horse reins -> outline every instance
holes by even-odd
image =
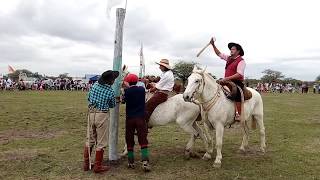
[[[196,102],[196,100],[191,100],[195,103],[201,106],[203,111],[207,112],[215,105],[217,101],[220,96],[221,87],[220,85],[216,86],[219,88],[217,90],[213,97],[209,100],[204,102],[199,102],[201,101]],[[203,79],[202,86],[202,91],[204,90],[205,82],[205,78],[203,73],[194,72],[202,76],[202,81]],[[200,86],[199,86],[197,90],[201,89],[200,88]],[[193,96],[196,91],[191,95]],[[204,104],[209,103],[206,105]]]

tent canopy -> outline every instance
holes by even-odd
[[[100,77],[100,75],[96,75],[90,78],[88,79],[91,81],[97,81]]]

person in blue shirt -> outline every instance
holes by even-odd
[[[138,139],[141,149],[141,155],[143,167],[143,170],[147,172],[150,171],[148,146],[147,133],[147,125],[145,119],[144,120],[145,114],[145,89],[141,86],[137,86],[138,78],[135,74],[128,74],[124,80],[125,91],[124,96],[124,100],[126,104],[126,128],[125,133],[128,155],[128,168],[134,168],[134,137],[135,131],[137,131]]]
[[[115,107],[115,97],[114,92],[111,86],[119,75],[119,71],[112,71],[110,70],[103,73],[97,82],[93,85],[88,94],[88,109],[89,107],[87,130],[87,141],[84,148],[84,161],[83,170],[88,171],[91,167],[90,156],[91,158],[91,152],[95,144],[96,147],[96,154],[94,168],[94,173],[101,173],[109,170],[111,167],[102,165],[104,149],[105,149],[108,143],[109,129],[109,122],[110,116],[109,109]]]

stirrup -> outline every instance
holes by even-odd
[[[240,122],[241,120],[241,115],[238,113],[236,113],[234,120],[236,122]]]
[[[237,123],[240,123],[241,121],[241,118],[239,117],[241,117],[239,113],[236,112],[235,116],[233,120],[229,125],[229,128],[233,127],[231,126]],[[237,117],[240,118],[240,119],[237,119]]]

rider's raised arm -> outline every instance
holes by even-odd
[[[215,45],[215,39],[213,38],[211,38],[210,43],[212,46],[214,51],[217,56],[224,60],[227,60],[228,58],[228,56],[220,52],[219,50]]]
[[[214,43],[215,41],[215,39],[211,38],[210,43],[212,45],[213,49],[217,56],[220,56],[221,53]]]

